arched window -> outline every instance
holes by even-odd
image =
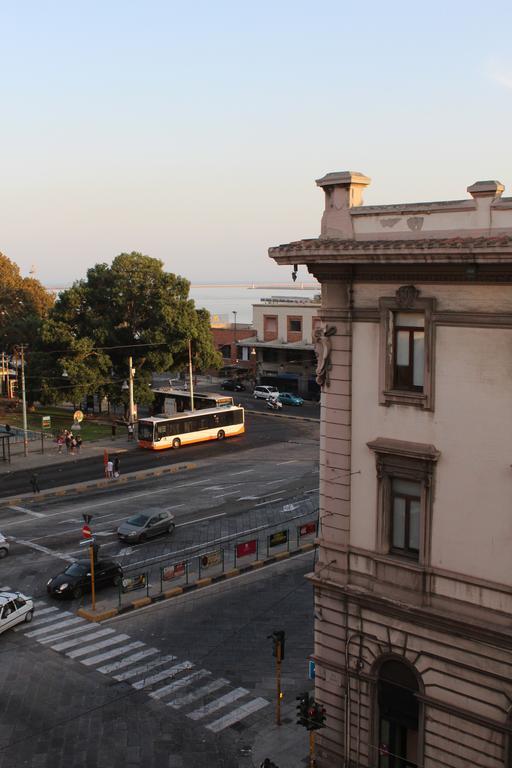
[[[384,662],[380,667],[377,686],[378,698],[379,768],[417,768],[419,756],[420,704],[416,695],[419,691],[417,677],[409,666],[395,659],[391,659]]]

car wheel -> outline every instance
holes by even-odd
[[[78,586],[73,589],[73,598],[75,599],[79,599],[82,597],[83,591],[81,587],[79,586]]]
[[[179,438],[175,438],[172,443],[172,447],[176,449],[180,448],[181,446],[181,442]]]
[[[223,430],[219,430],[219,431],[217,434],[217,439],[219,440],[223,440],[225,437],[225,433]]]
[[[175,528],[175,524],[173,523],[171,523],[168,528],[168,533],[171,534],[174,532]]]
[[[25,614],[24,620],[26,623],[30,623],[32,620],[33,616],[33,612],[34,611],[30,610]]]
[[[5,548],[0,548],[0,559],[8,556],[8,550]]]

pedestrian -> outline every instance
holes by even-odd
[[[78,454],[80,453],[80,451],[82,443],[82,439],[80,435],[79,434],[76,438],[76,446]]]
[[[62,434],[59,434],[58,438],[57,439],[58,453],[61,454],[62,454],[62,450],[64,443],[64,438]]]
[[[113,475],[113,463],[110,459],[107,464],[107,477],[108,479],[112,479]]]
[[[76,444],[76,440],[75,436],[71,436],[70,445],[70,451],[73,456],[75,453]]]
[[[9,424],[7,422],[5,425],[5,430],[7,434],[10,434],[11,430],[11,428]]]
[[[116,438],[116,425],[117,424],[113,423],[111,428],[111,432],[112,440],[115,440]]]
[[[65,438],[66,452],[68,453],[70,452],[71,444],[71,436],[67,429],[65,432]]]
[[[31,476],[30,481],[32,488],[33,493],[39,493],[40,491],[39,485],[38,482],[38,478],[37,473],[34,472]]]
[[[134,436],[134,429],[133,424],[129,423],[127,428],[128,432],[128,441],[132,441]]]
[[[120,461],[118,456],[117,455],[114,457],[113,464],[113,470],[114,478],[118,478],[120,473]]]

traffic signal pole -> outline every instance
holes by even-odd
[[[309,768],[315,768],[316,764],[315,757],[315,731],[310,729],[309,734]]]
[[[276,723],[279,727],[281,724],[281,644],[282,643],[278,642],[276,652],[276,693],[277,697],[276,706]]]
[[[95,611],[96,609],[95,585],[94,562],[94,542],[91,540],[89,548],[90,561],[91,575],[91,586],[92,606],[92,610]]]

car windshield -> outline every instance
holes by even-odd
[[[131,525],[137,527],[143,527],[147,522],[149,518],[147,515],[140,514],[130,518],[127,522]]]
[[[73,563],[65,569],[64,574],[71,576],[83,576],[86,572],[86,568],[78,563]]]

